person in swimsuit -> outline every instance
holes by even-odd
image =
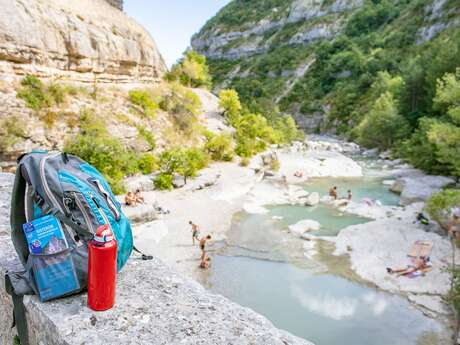
[[[206,257],[206,253],[205,249],[207,241],[210,240],[211,240],[211,235],[207,235],[207,236],[201,239],[199,243],[200,244],[200,248],[202,252],[201,257],[201,261],[203,261]]]
[[[337,187],[335,186],[333,187],[329,190],[329,196],[333,198],[335,200],[337,200]]]
[[[352,191],[350,190],[348,190],[347,195],[347,199],[351,201],[352,199]]]
[[[135,194],[132,192],[128,192],[126,196],[125,197],[125,204],[128,206],[136,206],[136,202],[137,203]]]
[[[135,195],[136,203],[143,204],[145,203],[145,200],[139,189],[137,189],[135,193]]]
[[[202,269],[208,269],[210,265],[211,259],[210,257],[206,256],[204,260],[201,260],[199,267]]]
[[[417,271],[422,271],[422,272],[426,270],[431,266],[429,263],[429,258],[425,257],[421,257],[414,260],[412,265],[408,265],[407,267],[403,268],[391,269],[393,268],[387,268],[387,272],[391,274],[396,274],[399,276],[403,276],[408,275]]]
[[[199,240],[199,226],[191,221],[189,221],[190,227],[191,225],[192,239],[193,245],[195,245],[195,238],[198,242]]]

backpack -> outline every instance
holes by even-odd
[[[71,257],[80,289],[72,293],[84,291],[87,286],[87,270],[88,250],[87,243],[101,225],[109,224],[117,242],[117,271],[121,270],[132,253],[133,247],[133,238],[130,224],[104,177],[91,165],[75,156],[63,153],[34,152],[21,156],[18,161],[11,202],[11,234],[14,247],[25,270],[20,272],[7,272],[6,283],[7,291],[13,296],[14,317],[22,345],[27,345],[27,326],[21,297],[28,294],[38,294],[33,275],[33,266],[41,259],[29,254],[29,247],[23,231],[23,224],[46,215],[54,215],[60,223],[69,247],[61,254]],[[58,253],[50,256],[62,255]]]

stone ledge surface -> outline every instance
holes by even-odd
[[[30,345],[97,345],[101,344],[171,345],[175,344],[226,345],[309,345],[312,344],[274,327],[267,319],[251,310],[238,305],[222,296],[210,293],[198,283],[179,274],[156,258],[151,261],[143,261],[134,255],[118,276],[116,306],[110,311],[99,313],[94,312],[86,307],[87,295],[83,294],[41,304],[36,296],[25,296],[24,300],[29,328]],[[0,344],[11,344],[15,331],[11,329],[12,319],[12,305],[10,296],[6,294],[4,277],[7,270],[20,270],[21,266],[15,252],[9,235],[3,232],[0,236]],[[0,173],[0,188],[8,195],[11,185],[11,177]],[[8,214],[8,204],[2,209],[2,214]],[[7,218],[1,217],[0,224],[5,225]]]

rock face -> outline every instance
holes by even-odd
[[[0,235],[9,233],[10,225],[10,214],[11,193],[13,185],[14,179],[14,175],[7,173],[0,173]]]
[[[11,78],[29,73],[39,76],[90,82],[143,82],[158,80],[166,70],[163,60],[151,36],[136,22],[117,9],[122,7],[122,1],[110,0],[110,4],[104,0],[83,0],[77,1],[55,0],[0,0],[0,70],[0,76]]]
[[[299,28],[282,44],[307,44],[317,39],[332,38],[338,33],[345,22],[342,14],[362,6],[364,0],[337,0],[333,1],[317,0],[288,0],[281,6],[266,12],[264,17],[258,21],[244,23],[238,31],[223,25],[217,27],[205,26],[203,30],[192,38],[192,47],[209,57],[216,58],[237,59],[267,52],[271,46],[270,40],[265,39],[265,33],[275,31],[281,31],[287,26],[292,26],[297,23]]]
[[[123,0],[106,0],[109,4],[119,9],[119,10],[123,10]]]
[[[419,202],[427,200],[430,196],[439,191],[444,187],[455,184],[454,180],[450,178],[442,176],[421,176],[417,177],[405,177],[396,180],[390,188],[392,191],[401,193],[401,199],[400,201],[401,205],[408,205],[412,203]]]

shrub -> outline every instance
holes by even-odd
[[[149,153],[144,153],[142,154],[141,154],[138,160],[138,167],[140,171],[144,174],[149,174],[157,170],[158,168],[157,160],[155,156],[153,154]]]
[[[189,87],[201,87],[210,88],[212,84],[211,79],[206,61],[206,57],[192,50],[188,50],[184,55],[180,61],[172,67],[171,71],[167,73],[165,78],[170,81],[179,82],[183,85]]]
[[[193,91],[182,86],[176,83],[177,84],[172,84],[166,95],[164,97],[160,104],[161,109],[172,114],[174,121],[180,130],[188,132],[195,126],[198,120],[197,116],[202,109],[202,105],[200,99]]]
[[[429,198],[426,205],[426,209],[432,218],[437,221],[444,226],[447,224],[443,224],[443,219],[450,215],[451,210],[456,207],[460,207],[460,190],[452,189],[447,189],[442,191],[435,194]]]
[[[279,159],[272,159],[270,162],[270,169],[273,171],[279,171],[280,167],[280,163]]]
[[[138,89],[129,91],[129,99],[131,103],[140,107],[143,111],[143,115],[149,118],[154,118],[159,107],[157,103],[153,99],[151,94],[146,90],[141,90]]]
[[[37,111],[51,106],[55,104],[62,104],[66,98],[66,94],[68,89],[64,86],[55,83],[51,83],[46,86],[41,80],[34,76],[28,74],[21,82],[21,87],[17,93],[17,97],[22,99],[26,102],[26,106]]]
[[[216,135],[211,134],[207,139],[205,146],[205,150],[210,156],[212,160],[217,161],[231,161],[234,155],[232,139],[230,135],[225,133],[220,134]]]
[[[50,106],[51,100],[49,96],[45,91],[45,87],[41,80],[34,76],[28,74],[21,82],[21,87],[17,93],[17,97],[23,99],[26,103],[27,107],[35,110],[39,110],[45,107]]]
[[[146,143],[150,145],[150,149],[152,150],[155,149],[156,145],[156,141],[154,136],[152,132],[141,126],[137,126],[137,129],[139,133],[139,136],[145,140]]]
[[[154,183],[155,188],[156,188],[160,190],[169,190],[173,189],[173,183],[172,185],[173,180],[173,176],[171,174],[165,173],[161,173],[155,178]]]
[[[242,157],[240,161],[240,166],[246,167],[247,166],[250,164],[250,159],[247,157]]]
[[[122,180],[126,175],[132,174],[138,171],[136,155],[132,152],[126,149],[117,138],[110,136],[102,120],[95,115],[93,111],[87,109],[83,109],[80,115],[80,132],[66,141],[64,150],[69,153],[74,154],[80,157],[97,168],[108,180],[112,188],[118,191],[123,191]]]
[[[15,116],[11,116],[13,117],[8,117],[0,121],[0,151],[3,152],[11,148],[15,144],[22,138],[24,138],[26,134],[25,129],[26,125],[23,120]]]
[[[159,165],[161,172],[172,176],[175,172],[184,177],[184,182],[187,183],[187,178],[196,176],[197,172],[207,166],[208,162],[208,159],[205,153],[201,150],[197,148],[182,149],[180,148],[173,148],[175,149],[168,150],[161,153],[159,159]]]

